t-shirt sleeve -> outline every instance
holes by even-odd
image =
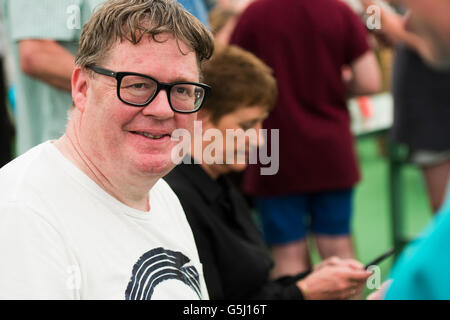
[[[27,39],[50,39],[58,41],[71,41],[77,39],[80,30],[73,26],[73,19],[80,19],[79,14],[79,10],[74,10],[75,2],[72,0],[15,0],[9,2],[8,15],[10,20],[12,40],[17,41]]]
[[[55,228],[38,214],[24,205],[15,203],[0,204],[0,299],[77,299],[77,290],[81,280],[79,269],[70,259],[62,238]]]
[[[346,64],[350,64],[360,57],[370,49],[368,42],[368,35],[365,27],[363,23],[356,13],[351,10],[345,3],[342,3],[342,10],[343,16],[345,23],[345,45],[346,43],[345,62]]]

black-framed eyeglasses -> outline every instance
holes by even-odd
[[[123,102],[129,105],[137,107],[144,107],[151,103],[161,90],[166,90],[169,104],[173,111],[181,113],[193,113],[198,111],[201,107],[205,99],[211,88],[205,84],[193,82],[184,82],[162,83],[149,76],[137,73],[129,72],[116,72],[97,66],[90,66],[86,67],[96,73],[115,78],[117,81],[117,96]]]

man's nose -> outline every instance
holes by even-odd
[[[157,119],[162,120],[168,119],[174,117],[174,112],[171,108],[169,102],[167,92],[164,90],[160,90],[157,94],[153,101],[142,110],[142,113],[147,116],[151,116]]]

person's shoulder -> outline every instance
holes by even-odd
[[[260,19],[265,16],[266,16],[272,12],[274,8],[274,5],[277,5],[277,2],[273,0],[257,0],[259,1],[254,1],[247,5],[245,9],[241,13],[239,17],[239,24],[245,23],[248,27],[258,25],[265,22]]]
[[[174,191],[168,183],[162,178],[160,178],[150,191],[150,197],[151,201],[155,201],[159,203],[159,205],[164,207],[167,209],[178,211],[182,208],[179,199]]]
[[[155,215],[163,215],[165,221],[170,223],[179,227],[180,234],[186,232],[191,233],[191,229],[187,220],[185,207],[182,203],[177,195],[172,189],[166,181],[161,178],[153,187],[150,192],[150,204],[151,210],[155,210]]]
[[[188,192],[189,194],[189,190],[192,190],[191,184],[189,180],[183,172],[183,171],[188,170],[192,167],[188,167],[186,168],[181,164],[179,165],[178,165],[170,172],[163,178],[173,191],[177,194]]]
[[[302,0],[302,3],[307,6],[318,7],[324,12],[329,11],[334,11],[338,10],[348,12],[355,12],[354,10],[348,2],[344,0],[316,0],[313,2],[306,0]],[[295,0],[290,0],[293,1]],[[333,12],[336,13],[338,12]]]
[[[11,161],[0,169],[0,199],[8,196],[15,197],[22,193],[36,183],[36,173],[41,173],[42,169],[43,157],[46,151],[46,142],[33,148]]]
[[[35,221],[40,221],[51,225],[48,221],[52,220],[45,215],[25,201],[21,201],[21,199],[7,199],[0,202],[0,218],[2,225],[6,222],[26,223],[27,220],[30,224],[31,223],[30,219]]]
[[[251,12],[257,10],[262,10],[271,6],[277,3],[278,3],[279,0],[260,0],[256,1],[253,1],[248,4],[244,11],[249,11]]]
[[[49,140],[31,149],[18,157],[0,169],[0,204],[11,201],[24,203],[37,210],[42,211],[48,211],[52,206],[52,202],[56,199],[60,199],[61,195],[68,192],[68,175],[66,172],[63,155],[59,154],[55,146]]]
[[[164,179],[160,178],[150,191],[158,194],[162,196],[165,196],[170,197],[174,196],[174,192],[173,191],[169,185]]]
[[[204,207],[205,201],[201,193],[199,192],[198,187],[199,182],[198,181],[194,183],[192,179],[196,178],[199,179],[198,174],[200,173],[195,165],[185,165],[181,164],[174,168],[169,174],[164,177],[164,179],[176,195],[180,202],[184,210],[188,216],[194,211],[198,214]]]
[[[359,17],[357,12],[347,3],[345,1],[337,0],[325,0],[327,1],[331,1],[332,5],[333,6],[327,6],[328,10],[331,10],[335,15],[339,15],[346,19],[347,22],[352,23],[357,22],[357,23],[362,25],[363,24]]]
[[[4,232],[14,232],[20,229],[23,231],[29,228],[37,228],[42,231],[43,229],[47,233],[59,229],[55,226],[59,225],[58,220],[55,215],[52,214],[48,208],[38,203],[39,195],[30,193],[26,191],[22,193],[27,195],[23,197],[17,194],[5,195],[2,193],[0,196],[0,223],[4,228]]]

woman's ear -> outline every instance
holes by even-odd
[[[79,67],[75,67],[75,68],[72,74],[72,98],[75,106],[80,112],[84,112],[87,98],[88,76],[86,71]]]

